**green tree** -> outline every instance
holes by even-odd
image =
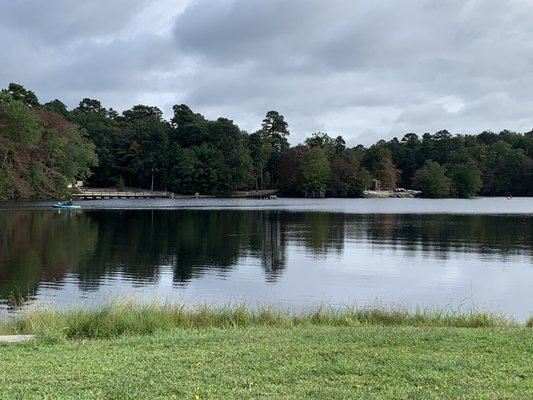
[[[504,196],[509,195],[521,195],[522,182],[527,166],[528,159],[522,149],[514,149],[509,143],[499,140],[489,147],[486,163],[487,168],[485,173],[486,185],[484,191],[492,194]]]
[[[387,147],[386,141],[380,141],[373,145],[364,151],[363,160],[363,164],[366,169],[374,176],[375,176],[379,168],[379,164],[382,159],[387,158],[392,158],[391,152]]]
[[[401,172],[401,174],[397,185],[406,188],[411,187],[411,180],[414,172],[422,166],[424,162],[423,158],[421,156],[421,142],[415,133],[406,133],[401,141],[393,140],[389,142],[388,147],[391,152],[392,159],[395,165]]]
[[[2,92],[10,94],[14,101],[18,101],[30,107],[34,108],[39,107],[40,104],[37,97],[33,91],[25,89],[22,85],[14,83],[10,83],[7,89],[2,89]]]
[[[91,174],[91,167],[97,166],[97,160],[94,144],[86,139],[83,132],[78,126],[68,121],[62,116],[41,108],[38,112],[41,122],[41,131],[40,144],[31,152],[30,165],[30,182],[31,192],[38,197],[52,197],[60,195],[66,195],[67,186],[77,180],[86,180]]]
[[[524,171],[521,190],[520,189],[520,194],[526,196],[533,197],[533,159],[528,158],[524,166]]]
[[[195,113],[185,104],[173,105],[173,117],[171,120],[171,124],[174,131],[174,138],[173,140],[183,147],[198,146],[209,141],[208,122],[201,114]]]
[[[219,118],[218,120],[209,122],[208,127],[210,142],[222,155],[223,159],[223,167],[219,172],[221,177],[220,188],[224,187],[223,194],[228,195],[247,182],[251,172],[251,162],[249,150],[245,141],[245,135],[233,121],[223,118]]]
[[[455,196],[463,198],[472,198],[479,192],[483,185],[481,177],[482,173],[474,161],[454,165],[450,170],[450,175],[452,182],[452,192]]]
[[[450,196],[451,184],[450,180],[446,175],[446,169],[437,162],[428,160],[422,168],[416,171],[413,180],[414,187],[422,192],[422,197],[435,198],[442,198]]]
[[[346,145],[345,141],[342,136],[338,136],[335,138],[330,137],[328,134],[321,132],[313,133],[311,137],[306,139],[304,143],[307,146],[313,148],[320,148],[324,150],[328,156],[331,161],[336,158],[342,155],[346,149]]]
[[[288,124],[280,113],[276,111],[268,111],[262,123],[262,130],[264,132],[270,143],[271,149],[269,159],[267,165],[270,179],[271,187],[273,187],[277,184],[278,176],[279,163],[283,153],[290,148],[287,138],[290,133],[288,129]]]
[[[280,151],[284,150],[288,147],[287,136],[289,135],[288,124],[284,119],[283,115],[276,111],[268,111],[262,123],[262,129],[268,133],[276,148]]]
[[[102,187],[115,186],[121,174],[120,167],[117,159],[120,152],[119,139],[120,141],[119,124],[113,113],[105,109],[98,100],[85,98],[79,104],[70,114],[69,119],[80,126],[85,129],[88,139],[95,145],[99,163],[97,167],[93,168],[93,174],[87,182],[89,186]]]
[[[78,179],[86,179],[91,173],[90,169],[96,165],[97,159],[94,150],[94,145],[85,138],[82,130],[61,116],[45,109],[32,107],[21,100],[15,100],[11,94],[4,91],[0,96],[0,153],[3,157],[1,166],[0,183],[0,198],[42,198],[57,197],[66,194],[67,185]]]
[[[167,122],[163,120],[161,110],[156,107],[141,105],[137,105],[123,112],[122,123],[122,128],[131,139],[131,143],[129,147],[131,153],[132,167],[135,177],[135,182],[140,186],[153,190],[157,188],[164,189],[166,169],[167,165],[166,161],[168,145],[170,126]]]
[[[197,179],[197,175],[200,170],[201,165],[195,151],[195,147],[187,148],[183,149],[178,147],[175,151],[175,159],[176,161],[173,166],[171,172],[170,189],[175,192],[183,194],[193,194],[197,192],[206,193],[200,189]]]
[[[266,185],[265,179],[268,172],[266,169],[269,158],[272,150],[270,142],[265,131],[260,130],[250,134],[248,142],[252,166],[251,173],[251,177],[254,183],[255,189],[264,189]]]
[[[300,184],[302,189],[307,190],[326,188],[330,172],[330,163],[326,153],[323,149],[317,148],[313,148],[306,152],[305,152],[301,162],[302,176],[302,181]]]
[[[0,199],[9,199],[19,197],[30,197],[31,193],[28,187],[28,168],[31,156],[30,152],[38,146],[40,135],[40,121],[37,115],[29,109],[29,107],[21,101],[15,100],[12,95],[5,91],[0,92]]]
[[[64,103],[57,99],[54,100],[46,103],[45,102],[44,107],[45,109],[56,114],[62,115],[68,119],[69,115],[69,111]]]
[[[311,190],[326,189],[330,172],[330,163],[324,150],[319,148],[310,148],[306,146],[300,145],[286,151],[280,161],[280,169],[279,173],[280,179],[280,188],[283,193],[291,195],[302,195],[307,190]]]

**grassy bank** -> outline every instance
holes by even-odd
[[[44,337],[56,339],[87,338],[114,338],[122,335],[145,334],[177,328],[230,328],[260,326],[282,327],[315,326],[372,326],[451,327],[471,328],[488,327],[518,327],[519,323],[488,313],[477,313],[459,314],[447,312],[429,311],[411,312],[401,309],[349,309],[338,311],[324,308],[308,313],[294,313],[266,308],[254,309],[243,307],[224,307],[214,308],[209,306],[192,308],[159,304],[138,305],[126,302],[112,304],[94,309],[83,309],[63,311],[42,309],[24,313],[15,319],[0,323],[0,334],[36,334]]]
[[[401,311],[365,310],[340,313],[322,312],[298,316],[266,310],[251,312],[243,308],[216,310],[207,308],[192,310],[168,307],[134,307],[122,305],[91,311],[73,311],[65,313],[48,311],[33,313],[1,326],[2,333],[37,333],[41,339],[23,344],[0,346],[0,399],[63,398],[177,398],[193,399],[248,398],[294,398],[421,399],[462,398],[466,399],[527,398],[533,390],[533,330],[494,316],[480,314],[463,316],[435,313],[411,314]]]

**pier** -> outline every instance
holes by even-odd
[[[84,188],[77,191],[70,196],[75,199],[117,199],[140,198],[174,198],[174,193],[165,191],[157,191],[130,189],[126,189],[122,190],[116,189],[97,188],[93,189],[88,188]]]
[[[154,191],[130,188],[125,189],[105,188],[79,188],[70,195],[74,199],[83,200],[106,199],[125,199],[148,198],[167,198],[171,199],[178,198],[186,199],[195,198],[212,198],[216,196],[208,195],[181,195],[166,191]],[[252,191],[235,191],[230,197],[235,198],[258,199],[276,199],[277,190],[254,190]]]

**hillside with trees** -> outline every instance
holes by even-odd
[[[331,136],[322,132],[313,133],[303,143],[291,147],[288,140],[290,133],[288,123],[278,111],[268,111],[257,132],[245,132],[229,119],[210,120],[183,104],[175,105],[170,120],[165,119],[161,110],[155,106],[137,105],[121,113],[106,108],[97,100],[85,98],[71,111],[59,100],[41,104],[34,93],[17,84],[10,84],[0,95],[0,199],[55,198],[68,195],[67,185],[79,180],[92,187],[135,187],[186,194],[199,193],[225,197],[237,190],[260,189],[277,189],[285,196],[302,196],[305,192],[322,189],[330,197],[358,197],[376,181],[385,189],[407,188],[420,190],[425,197],[516,196],[533,196],[533,132],[483,132],[477,135],[453,135],[445,130],[432,134],[407,133],[401,139],[383,140],[367,148],[361,145],[349,148],[341,136]]]
[[[78,179],[85,179],[92,175],[91,168],[97,165],[95,146],[86,136],[83,128],[72,122],[63,115],[40,105],[35,94],[18,85],[11,84],[8,89],[0,92],[0,199],[48,198],[67,195],[67,185]]]

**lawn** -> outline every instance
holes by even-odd
[[[83,338],[79,334],[69,338],[43,333],[38,340],[21,344],[0,345],[0,399],[64,398],[81,399],[127,399],[131,398],[168,399],[258,399],[262,398],[303,399],[531,399],[533,391],[533,330],[524,326],[500,323],[493,326],[471,327],[441,326],[424,323],[413,326],[397,323],[340,324],[338,319],[326,319],[303,323],[279,323],[215,324],[177,325],[142,334],[136,333],[109,335],[99,338],[91,331]]]

